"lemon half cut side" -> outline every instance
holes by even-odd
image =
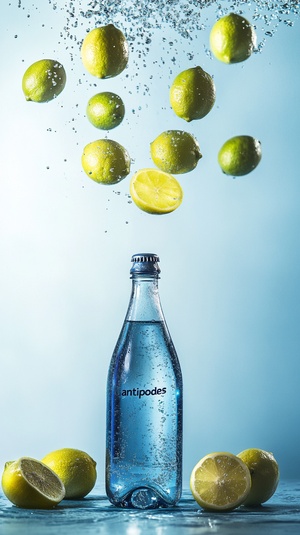
[[[2,484],[3,492],[10,501],[17,506],[22,508],[39,509],[49,509],[54,507],[65,498],[65,489],[61,480],[50,468],[40,461],[27,457],[23,457],[18,460],[6,463],[2,477]]]
[[[243,461],[233,454],[225,452],[218,452],[209,454],[202,458],[196,465],[191,473],[190,482],[190,487],[193,495],[198,504],[204,509],[220,511],[231,510],[241,505],[249,494],[251,486],[251,476],[248,468]]]
[[[132,199],[139,208],[147,213],[160,215],[169,213],[177,209],[181,204],[183,196],[183,192],[179,182],[170,174],[156,169],[148,168],[137,171],[133,176],[130,183],[130,194]]]

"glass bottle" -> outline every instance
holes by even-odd
[[[133,266],[130,271],[132,280],[132,292],[126,317],[110,363],[107,386],[106,491],[109,499],[115,506],[145,509],[159,507],[169,507],[175,505],[181,496],[182,476],[182,377],[179,361],[162,312],[158,289],[158,282],[160,270],[158,256],[154,254],[137,254],[132,257]]]

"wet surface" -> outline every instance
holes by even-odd
[[[280,483],[278,489],[272,499],[264,506],[253,509],[241,507],[231,513],[208,513],[199,508],[191,496],[190,491],[185,491],[182,498],[177,507],[170,509],[160,509],[148,511],[118,509],[111,505],[103,494],[97,488],[85,499],[78,501],[64,501],[56,508],[50,511],[17,509],[1,493],[0,498],[0,535],[10,535],[37,534],[42,535],[79,534],[92,535],[96,534],[141,535],[175,535],[184,533],[186,535],[205,535],[211,533],[220,533],[224,535],[246,534],[287,535],[300,533],[300,482],[294,481]]]

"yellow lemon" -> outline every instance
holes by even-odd
[[[252,25],[242,16],[234,13],[230,13],[220,19],[214,24],[210,33],[210,47],[212,52],[217,59],[228,64],[241,62],[250,57],[256,45],[256,34]]]
[[[57,61],[49,59],[42,59],[32,64],[24,73],[22,81],[22,87],[26,100],[41,103],[50,101],[58,96],[64,88],[66,83],[66,73],[63,65]]]
[[[93,488],[95,484],[97,476],[96,469],[96,462],[86,453],[78,449],[64,448],[52,452],[46,455],[42,460],[42,462],[52,469],[59,477],[65,486],[65,499],[80,499],[87,495]]]
[[[192,471],[190,479],[190,487],[193,495],[198,504],[204,509],[220,511],[231,510],[239,506],[243,503],[250,491],[251,485],[251,476],[248,468],[242,460],[233,454],[225,452],[207,454],[196,465]]]
[[[59,477],[47,466],[41,462],[31,458],[23,457],[18,460],[6,463],[2,477],[2,484],[3,492],[10,501],[18,507],[34,509],[47,509],[55,507],[65,496],[65,489],[63,484]]]
[[[85,172],[90,178],[99,183],[107,185],[115,184],[121,181],[129,174],[131,162],[129,154],[125,148],[114,140],[105,139],[101,139],[96,141],[92,142],[85,146],[82,156],[82,166]]]
[[[248,135],[240,135],[231,138],[224,143],[218,154],[218,162],[223,172],[228,175],[237,176],[242,176],[248,174],[256,168],[260,161],[262,156],[261,145],[260,141]]]
[[[170,174],[155,169],[148,168],[137,171],[133,176],[130,183],[130,194],[132,199],[140,209],[151,214],[166,214],[171,212],[178,208],[182,201],[183,195],[182,189],[178,181]]]
[[[279,466],[272,453],[256,448],[251,448],[245,450],[238,454],[238,456],[248,467],[250,471],[252,483],[250,492],[242,505],[249,506],[257,506],[269,500],[276,490],[279,480],[280,473],[279,472]]]
[[[168,173],[178,174],[190,172],[197,166],[199,160],[202,156],[200,152],[200,148],[198,143],[194,136],[187,132],[179,130],[169,130],[160,134],[150,145],[150,149],[152,160],[159,169]]]
[[[170,88],[170,100],[171,106],[176,115],[189,122],[196,119],[200,119],[207,115],[211,110],[215,102],[216,94],[215,85],[212,77],[199,66],[183,71],[176,76]]]
[[[105,130],[109,130],[118,126],[123,120],[125,112],[125,107],[121,97],[114,93],[110,92],[103,92],[95,95],[89,99],[86,111],[89,121],[97,128]]]
[[[125,68],[128,62],[129,54],[129,49],[127,41],[122,31],[117,28],[112,24],[108,24],[94,29],[89,32],[83,41],[81,49],[81,56],[83,64],[89,73],[101,79],[105,78],[114,77],[120,74]]]

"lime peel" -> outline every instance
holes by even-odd
[[[187,132],[179,130],[168,130],[159,134],[150,145],[150,149],[152,160],[158,168],[167,173],[176,174],[186,173],[194,170],[202,156],[198,142],[193,135]]]
[[[250,57],[256,45],[256,34],[254,28],[246,18],[236,13],[230,13],[219,19],[213,26],[210,33],[210,47],[213,54],[218,60],[228,64],[237,63],[244,61]]]
[[[89,32],[83,41],[81,49],[81,56],[83,64],[89,73],[101,79],[106,78],[114,77],[118,75],[124,70],[127,65],[129,56],[129,47],[126,39],[122,31],[117,28],[112,24],[107,25],[95,28]]]

